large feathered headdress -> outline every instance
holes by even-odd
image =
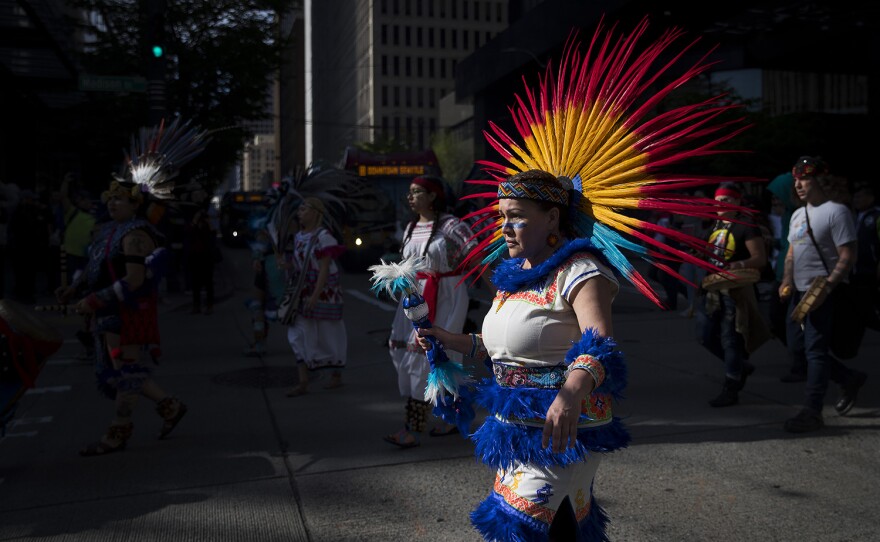
[[[296,210],[306,198],[316,198],[325,206],[322,219],[325,226],[336,232],[341,231],[342,222],[347,213],[359,206],[359,200],[364,196],[364,187],[356,175],[351,172],[334,167],[325,166],[319,167],[299,168],[293,176],[284,178],[277,189],[276,200],[269,208],[266,215],[253,225],[258,228],[267,228],[275,243],[288,238],[297,229],[296,218]]]
[[[142,200],[144,194],[163,200],[173,199],[175,186],[174,179],[179,174],[180,168],[204,150],[208,142],[205,132],[190,126],[190,121],[184,122],[178,117],[166,127],[163,119],[158,126],[141,128],[137,136],[132,136],[130,151],[126,153],[123,174],[119,175],[115,174],[108,193],[120,192],[134,199]]]
[[[558,71],[548,65],[536,91],[526,84],[524,98],[516,95],[516,105],[509,109],[522,142],[518,142],[492,122],[485,138],[507,163],[479,162],[494,179],[465,181],[493,187],[493,192],[471,194],[465,198],[490,198],[491,204],[465,217],[478,217],[476,237],[483,239],[464,261],[475,266],[471,273],[481,274],[506,251],[498,208],[498,198],[524,198],[553,203],[569,209],[570,222],[578,237],[587,238],[606,260],[655,303],[660,303],[657,295],[624,253],[630,253],[676,275],[665,262],[686,261],[717,271],[709,263],[685,251],[690,248],[699,253],[708,251],[708,242],[631,216],[632,211],[656,211],[713,219],[723,205],[711,199],[691,197],[678,193],[684,189],[719,183],[721,179],[702,175],[669,173],[669,169],[690,158],[725,152],[717,147],[744,129],[739,120],[720,120],[722,114],[735,107],[718,96],[700,102],[677,106],[651,116],[658,104],[678,88],[705,72],[711,65],[704,56],[678,76],[669,77],[671,69],[698,40],[675,51],[670,50],[684,33],[673,28],[638,53],[637,47],[648,26],[646,18],[627,36],[617,36],[613,29],[606,32],[600,24],[585,55],[574,38],[568,41]],[[507,181],[512,175],[531,170],[546,171],[559,179],[560,190]],[[683,251],[655,239],[655,233],[664,235],[685,247]]]

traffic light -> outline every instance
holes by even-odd
[[[160,45],[153,45],[151,49],[153,57],[157,59],[161,59],[164,55],[164,50],[162,46]]]

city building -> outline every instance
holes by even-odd
[[[271,134],[258,134],[246,145],[242,155],[241,166],[241,191],[266,191],[275,179],[276,156],[275,135]]]
[[[306,38],[306,160],[338,163],[345,148],[356,143],[384,141],[404,148],[423,149],[430,146],[431,135],[439,129],[439,100],[453,90],[458,62],[490,41],[508,25],[509,2],[505,0],[384,0],[370,1],[313,0],[305,2]]]

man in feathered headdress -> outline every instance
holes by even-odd
[[[111,220],[102,226],[90,248],[86,269],[69,288],[57,292],[58,302],[65,303],[80,291],[88,294],[75,304],[76,312],[83,314],[94,314],[98,381],[100,390],[115,401],[115,416],[103,438],[79,450],[82,456],[94,456],[124,450],[133,428],[131,417],[139,397],[143,395],[157,403],[157,411],[163,421],[158,437],[165,438],[187,412],[186,404],[165,393],[150,376],[150,369],[140,362],[145,349],[155,358],[159,353],[157,289],[165,257],[158,233],[144,217],[145,205],[151,197],[168,201],[173,195],[174,179],[181,167],[203,150],[207,142],[203,134],[177,119],[166,128],[163,123],[152,129],[142,129],[137,139],[133,138],[131,153],[127,156],[124,176],[116,176],[102,196]]]

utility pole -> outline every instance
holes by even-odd
[[[141,0],[143,19],[143,25],[142,54],[145,58],[148,100],[148,126],[156,126],[166,117],[166,44],[165,15],[167,7],[166,0]]]

